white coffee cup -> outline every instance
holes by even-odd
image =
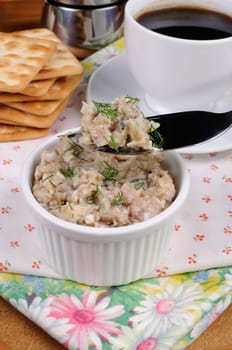
[[[232,0],[226,0],[139,0],[128,0],[125,9],[124,31],[126,55],[129,67],[138,84],[144,91],[145,99],[150,108],[155,112],[160,113],[195,109],[215,110],[224,108],[222,101],[231,95],[231,108],[232,106],[232,37],[213,40],[193,40],[176,38],[169,36],[157,33],[149,29],[138,23],[136,19],[141,13],[162,8],[168,8],[176,6],[189,6],[206,9],[226,14],[232,17]]]

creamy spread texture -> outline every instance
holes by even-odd
[[[162,168],[163,152],[154,152],[144,155],[132,155],[128,156],[116,154],[108,154],[92,150],[87,147],[81,147],[71,142],[66,134],[59,138],[55,146],[47,149],[42,152],[40,161],[35,170],[32,190],[35,197],[42,206],[57,217],[70,222],[97,227],[112,227],[123,226],[144,221],[158,214],[170,205],[176,194],[174,183],[169,173]],[[138,109],[136,101],[130,100],[125,107],[125,97],[116,98],[115,104],[122,115],[123,129],[124,134],[120,136],[120,128],[110,128],[111,119],[101,114],[96,112],[96,106],[92,103],[88,104],[84,103],[82,110],[81,129],[87,145],[94,142],[99,145],[105,142],[105,137],[112,137],[116,143],[124,144],[125,140],[129,141],[131,146],[148,148],[153,146],[147,135],[148,126],[147,122]],[[137,136],[129,139],[128,134]],[[126,111],[126,107],[133,111]],[[127,117],[134,114],[134,118]]]

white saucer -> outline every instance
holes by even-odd
[[[93,100],[103,102],[112,102],[117,97],[124,93],[130,96],[140,98],[140,107],[146,116],[155,114],[151,111],[145,101],[144,97],[144,93],[138,85],[129,70],[126,59],[125,54],[121,54],[104,64],[95,71],[90,78],[87,89],[87,101]],[[232,149],[232,128],[230,128],[220,136],[214,138],[209,141],[192,146],[177,149],[179,153],[193,153],[197,154],[224,151]]]

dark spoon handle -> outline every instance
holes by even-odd
[[[228,128],[232,123],[232,112],[220,113],[216,113],[204,111],[188,111],[178,113],[180,112],[175,113],[156,116],[152,117],[148,117],[149,120],[153,119],[155,121],[159,122],[160,126],[158,129],[159,133],[164,137],[163,149],[171,149],[183,147],[188,146],[202,142],[216,136]]]

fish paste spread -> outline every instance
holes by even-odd
[[[162,152],[154,152],[143,155],[132,155],[128,156],[116,154],[108,154],[77,146],[68,139],[67,135],[62,135],[55,146],[47,149],[42,152],[40,161],[35,170],[32,190],[35,197],[40,204],[52,214],[64,220],[74,223],[96,227],[115,227],[128,225],[144,221],[158,214],[170,205],[176,194],[175,188],[172,178],[168,172],[162,168],[162,161],[164,156]],[[147,147],[151,146],[150,140],[147,133],[148,125],[144,117],[139,116],[134,117],[135,125],[133,123],[133,116],[138,113],[137,101],[131,100],[124,106],[126,100],[124,96],[116,100],[115,109],[125,112],[127,117],[123,118],[124,130],[128,119],[130,125],[124,135],[120,135],[119,129],[112,127],[110,129],[108,120],[113,121],[106,116],[101,114],[93,103],[89,104],[84,103],[82,110],[81,127],[86,143],[102,144],[104,138],[113,140],[117,144],[126,144],[124,139],[128,140],[128,133],[132,135],[138,131],[139,137],[134,139],[130,136],[130,146]],[[137,130],[136,120],[139,120],[139,130]],[[95,120],[94,115],[99,121]],[[140,117],[146,122],[144,123]]]

